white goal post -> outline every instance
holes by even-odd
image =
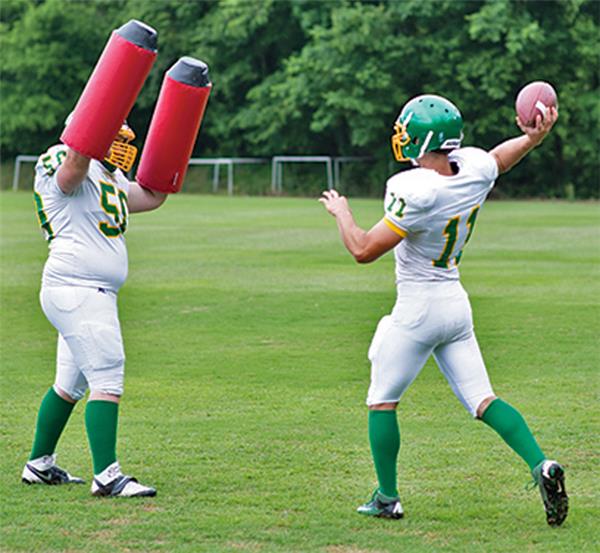
[[[239,164],[255,164],[268,163],[268,158],[256,158],[246,157],[244,158],[191,158],[189,161],[189,165],[213,165],[213,192],[217,192],[219,187],[220,167],[224,164],[227,168],[227,185],[228,195],[233,195],[234,187],[234,165]]]
[[[325,163],[328,190],[334,188],[339,189],[340,185],[340,169],[342,163],[372,161],[372,157],[343,156],[274,156],[272,159],[272,170],[271,189],[273,193],[281,194],[283,187],[283,163]]]
[[[333,181],[332,158],[329,156],[274,156],[272,159],[272,170],[271,189],[272,193],[282,193],[283,171],[283,162],[296,163],[323,163],[326,165],[327,183],[328,189],[333,189]]]
[[[14,191],[18,190],[19,181],[21,168],[22,163],[27,162],[31,162],[36,163],[39,157],[34,155],[18,155],[15,159],[15,164],[13,176],[13,181],[12,188]]]

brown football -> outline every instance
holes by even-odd
[[[515,106],[518,117],[525,126],[535,126],[535,120],[538,114],[543,116],[546,110],[551,107],[557,107],[557,95],[553,87],[549,83],[542,81],[536,81],[528,84],[522,88],[517,97]]]

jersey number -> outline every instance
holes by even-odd
[[[99,230],[106,236],[110,238],[116,237],[125,232],[127,227],[128,208],[127,207],[127,195],[122,189],[115,189],[114,185],[100,180],[101,192],[100,203],[102,208],[107,214],[111,216],[115,224],[103,221],[99,223]],[[113,204],[111,200],[111,196],[116,197]]]
[[[451,257],[458,238],[458,232],[460,220],[459,215],[449,220],[444,230],[444,234],[446,237],[446,241],[443,252],[437,260],[433,260],[433,266],[447,269],[449,261]],[[469,215],[466,222],[467,228],[467,235],[462,249],[458,253],[455,258],[456,265],[458,265],[462,256],[463,250],[471,237],[473,232],[475,223],[480,206],[476,206],[472,210]]]
[[[52,176],[56,171],[62,163],[67,154],[65,150],[60,149],[51,154],[46,154],[41,158],[42,164],[45,170],[47,175]]]
[[[400,197],[396,197],[395,194],[391,193],[392,200],[389,204],[386,209],[389,212],[393,213],[394,216],[399,219],[403,217],[405,206],[406,208],[406,203],[404,199]]]

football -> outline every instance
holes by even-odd
[[[557,95],[553,87],[549,83],[542,81],[536,81],[528,84],[522,88],[517,97],[515,106],[518,117],[525,126],[535,126],[535,121],[538,114],[543,116],[548,108],[557,106]]]

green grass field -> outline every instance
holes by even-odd
[[[353,512],[375,486],[366,431],[367,415],[364,401],[370,375],[365,353],[378,320],[394,303],[393,260],[390,254],[369,267],[355,264],[339,242],[335,222],[314,199],[174,196],[157,212],[132,216],[128,233],[130,276],[119,298],[127,355],[126,390],[121,412],[118,450],[123,469],[159,489],[157,498],[144,500],[92,499],[87,486],[60,488],[25,487],[18,480],[30,449],[38,403],[53,380],[56,333],[41,313],[37,296],[47,247],[39,235],[30,194],[3,192],[1,201],[2,422],[1,429],[2,551],[84,552],[319,552],[323,553],[428,552],[596,552],[599,507],[598,451],[600,206],[596,203],[491,202],[485,206],[462,263],[463,282],[471,296],[478,336],[497,393],[522,411],[547,454],[565,464],[572,509],[563,528],[548,528],[537,490],[527,492],[528,468],[489,428],[470,419],[431,360],[399,406],[402,439],[399,487],[407,517],[401,521],[366,520]],[[59,461],[74,474],[91,477],[91,465],[80,404],[58,446]],[[381,217],[380,201],[358,200],[351,203],[360,225],[369,226]]]

